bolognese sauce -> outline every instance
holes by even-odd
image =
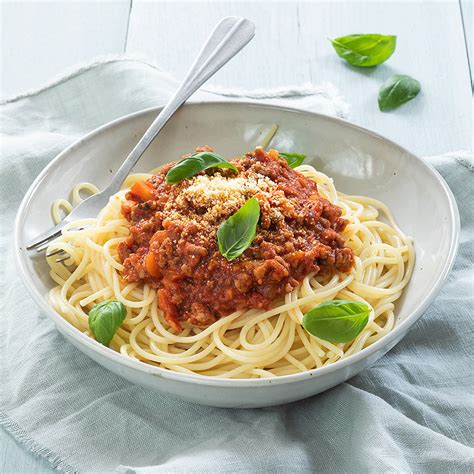
[[[119,254],[124,266],[122,277],[129,282],[143,281],[157,289],[159,305],[171,327],[177,331],[181,330],[180,320],[194,325],[205,326],[237,310],[253,308],[268,309],[276,298],[294,290],[307,274],[314,273],[330,276],[337,272],[348,273],[354,264],[354,254],[344,243],[341,233],[348,223],[341,216],[341,209],[319,195],[316,183],[294,170],[273,150],[266,152],[260,147],[253,152],[230,162],[238,169],[238,173],[228,169],[211,169],[174,184],[166,183],[166,174],[176,163],[167,165],[145,182],[137,182],[127,194],[122,207],[122,214],[130,223],[130,237],[119,246]],[[260,206],[260,217],[255,239],[240,257],[230,261],[220,254],[216,236],[219,226],[242,207],[250,197],[256,197]],[[212,151],[208,146],[195,151]]]

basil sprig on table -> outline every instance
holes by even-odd
[[[378,98],[379,109],[382,111],[386,111],[394,109],[416,97],[421,89],[420,82],[413,78],[407,75],[394,75],[383,84],[380,90]]]
[[[238,171],[236,167],[217,154],[212,152],[198,152],[180,161],[166,173],[166,179],[167,183],[176,183],[184,179],[189,178],[204,170],[211,168],[226,168],[231,169],[236,172]]]
[[[229,261],[233,260],[241,255],[251,244],[255,238],[257,225],[260,217],[260,206],[258,200],[253,196],[234,214],[220,225],[217,232],[218,244],[220,253]]]
[[[125,318],[126,314],[126,309],[122,302],[114,300],[108,300],[95,305],[90,311],[88,321],[90,329],[94,335],[96,340],[105,346],[109,345],[113,337]]]
[[[396,36],[391,35],[369,34],[355,34],[337,38],[330,40],[337,54],[351,65],[359,67],[370,67],[375,66],[384,62],[394,53],[396,46]]]
[[[279,156],[284,158],[287,162],[290,168],[294,168],[302,164],[306,157],[306,155],[304,154],[292,153],[279,152]]]
[[[344,343],[353,340],[364,328],[368,324],[368,319],[371,309],[367,304],[355,301],[343,300],[333,300],[322,303],[304,315],[302,322],[304,329],[313,335],[321,339],[336,343]]]

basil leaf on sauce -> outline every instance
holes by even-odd
[[[337,54],[344,59],[350,64],[357,67],[370,67],[375,66],[384,62],[394,53],[396,46],[396,36],[391,35],[369,34],[355,34],[337,38],[330,40]]]
[[[96,340],[105,346],[109,346],[110,342],[125,318],[126,314],[126,308],[121,302],[114,300],[108,300],[95,305],[90,311],[88,321],[90,329],[94,335]]]
[[[284,158],[287,162],[290,168],[294,168],[302,164],[305,159],[306,159],[306,155],[304,154],[290,153],[279,152],[279,156]]]
[[[371,309],[367,304],[355,301],[343,300],[333,300],[322,303],[304,315],[302,322],[304,329],[313,335],[321,339],[336,343],[344,343],[353,340],[364,328],[368,324],[368,319]]]
[[[422,88],[419,81],[407,75],[394,75],[383,84],[380,90],[378,98],[379,109],[382,111],[386,111],[394,109],[416,97]]]
[[[166,173],[166,179],[167,183],[176,183],[184,179],[189,178],[204,170],[211,168],[229,168],[236,172],[238,172],[237,168],[222,157],[214,152],[201,152],[195,153],[189,157],[180,161]]]
[[[220,253],[229,261],[233,260],[241,255],[251,244],[255,238],[257,225],[260,217],[260,206],[258,200],[253,196],[234,214],[220,225],[217,232],[218,244]]]

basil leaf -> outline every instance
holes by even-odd
[[[176,183],[184,179],[189,178],[204,170],[211,168],[228,168],[238,172],[237,168],[218,154],[211,152],[198,152],[182,160],[167,172],[166,177],[167,183]]]
[[[294,168],[302,164],[306,157],[306,155],[304,154],[290,153],[279,152],[279,156],[284,158],[287,162],[290,168]]]
[[[383,84],[380,90],[378,98],[379,109],[382,111],[386,111],[394,109],[416,97],[422,88],[419,81],[407,75],[394,75]]]
[[[254,239],[256,234],[256,229],[260,216],[260,206],[258,200],[253,196],[234,214],[220,225],[217,232],[218,244],[220,253],[229,261],[233,260],[238,257],[250,246]]]
[[[375,66],[384,62],[392,55],[396,47],[396,36],[373,34],[354,34],[347,36],[341,37],[331,40],[333,46],[339,56],[347,61],[351,65],[359,67],[370,67]]]
[[[96,305],[90,310],[88,319],[89,327],[98,342],[102,343],[103,345],[108,346],[113,337],[125,318],[126,314],[126,308],[121,302],[113,300],[107,300]]]
[[[353,340],[364,328],[368,324],[368,319],[371,309],[367,304],[355,301],[343,300],[333,300],[322,303],[304,315],[302,322],[304,329],[316,337],[335,343],[344,343]]]

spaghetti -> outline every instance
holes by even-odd
[[[118,253],[119,245],[130,236],[129,223],[120,212],[128,188],[138,181],[150,178],[151,174],[130,175],[124,184],[124,189],[114,196],[96,218],[80,220],[66,225],[61,236],[50,245],[48,252],[62,250],[70,256],[62,264],[53,256],[47,258],[51,277],[58,285],[50,291],[50,302],[54,309],[79,330],[92,337],[88,324],[88,311],[98,303],[111,298],[123,302],[128,313],[109,346],[126,357],[177,372],[227,378],[257,378],[287,375],[322,367],[360,351],[390,332],[395,324],[394,304],[410,279],[415,260],[412,242],[397,226],[389,210],[382,202],[366,197],[345,195],[336,191],[332,179],[307,164],[295,169],[316,183],[321,196],[342,209],[342,217],[349,222],[341,235],[354,254],[356,262],[349,274],[338,273],[325,277],[314,273],[305,276],[301,284],[292,291],[274,301],[270,310],[255,309],[235,311],[206,327],[198,327],[184,322],[182,331],[178,332],[170,327],[158,305],[157,291],[146,282],[126,282],[120,275],[124,268]],[[346,343],[332,343],[309,334],[301,325],[303,315],[320,303],[331,299],[353,300],[367,303],[372,308],[368,324],[354,340]],[[71,206],[62,201],[53,205],[53,217],[56,222],[60,220],[60,209],[69,212]],[[76,186],[73,191],[75,202],[80,200],[81,192],[96,192],[88,183]]]

